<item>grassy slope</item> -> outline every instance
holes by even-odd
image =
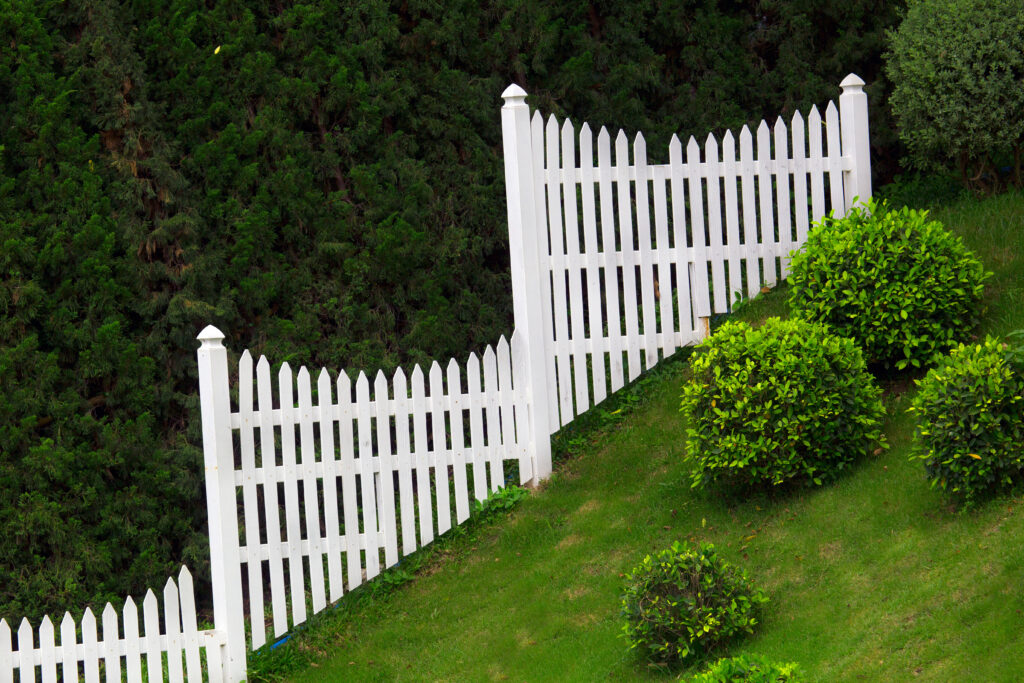
[[[677,363],[646,391],[645,405],[624,419],[576,441],[581,454],[563,462],[544,488],[521,504],[508,519],[455,542],[416,579],[390,596],[328,616],[284,647],[315,662],[293,680],[668,680],[680,674],[652,669],[631,655],[618,635],[620,577],[644,555],[681,538],[714,542],[729,559],[746,567],[772,597],[758,634],[735,645],[729,654],[747,651],[800,663],[810,681],[957,680],[1015,681],[1024,679],[1024,497],[996,499],[972,513],[954,513],[924,481],[922,468],[906,459],[912,425],[906,414],[909,393],[890,393],[887,432],[892,448],[829,488],[773,499],[724,501],[692,492],[682,457],[685,429],[676,410],[686,367]],[[934,213],[969,244],[996,273],[988,288],[990,311],[981,332],[999,334],[1024,327],[1024,197],[1017,195],[957,205]],[[751,321],[785,311],[784,291],[767,295],[739,315]]]

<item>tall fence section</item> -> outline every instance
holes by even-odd
[[[14,647],[7,622],[0,621],[0,681],[57,681],[58,664],[63,679],[108,680],[177,680],[244,681],[247,652],[260,648],[469,517],[472,505],[505,485],[507,473],[516,472],[519,483],[540,482],[551,473],[550,435],[675,351],[708,336],[710,315],[727,312],[739,297],[752,297],[787,275],[790,251],[804,243],[810,224],[831,211],[842,216],[856,200],[871,196],[866,97],[860,79],[851,74],[842,82],[840,102],[783,120],[704,141],[671,139],[666,163],[649,163],[644,137],[592,130],[529,111],[524,90],[514,85],[505,90],[502,116],[515,332],[479,356],[386,376],[292,369],[243,352],[236,363],[234,382],[223,334],[211,326],[200,332],[198,356],[215,628],[198,631],[188,571],[166,587],[164,630],[160,629],[154,594],[145,597],[142,635],[134,602],[127,600],[119,628],[116,610],[109,604],[102,614],[103,638],[97,640],[95,618],[88,610],[79,627],[66,615],[57,646],[51,621],[44,619],[36,641],[29,622],[21,622]]]

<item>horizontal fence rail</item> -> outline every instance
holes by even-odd
[[[137,683],[142,681],[178,683],[184,681],[201,683],[205,680],[202,656],[205,650],[207,681],[220,681],[223,634],[212,630],[198,630],[192,578],[187,569],[182,567],[176,583],[169,578],[164,588],[162,618],[157,596],[150,589],[143,600],[141,622],[137,606],[131,597],[127,598],[120,612],[108,602],[101,614],[101,633],[97,629],[97,619],[89,608],[77,624],[70,613],[65,613],[58,630],[47,615],[36,630],[27,620],[22,620],[12,639],[12,631],[6,620],[0,620],[0,683],[30,683],[38,680],[47,683],[79,681],[98,682],[102,678],[106,681]]]

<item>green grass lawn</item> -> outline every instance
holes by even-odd
[[[1024,496],[1003,496],[969,512],[957,512],[927,484],[921,464],[907,461],[913,424],[906,412],[914,384],[905,380],[888,382],[886,399],[888,452],[861,463],[836,484],[817,490],[743,500],[727,500],[689,488],[689,467],[683,460],[685,429],[678,412],[680,388],[686,377],[685,362],[671,362],[640,388],[641,403],[612,416],[598,415],[560,441],[566,454],[549,480],[505,517],[477,527],[433,551],[411,581],[392,591],[349,601],[317,618],[271,655],[251,659],[259,679],[286,674],[294,681],[533,681],[672,680],[692,672],[654,669],[633,655],[620,637],[619,595],[623,577],[643,556],[681,539],[713,542],[728,560],[744,567],[771,598],[758,631],[722,654],[755,653],[798,663],[810,681],[1024,681]],[[980,333],[1002,334],[1024,326],[1024,196],[1017,194],[947,206],[932,214],[958,233],[995,274],[987,288],[988,313]],[[736,315],[751,321],[785,312],[785,289],[766,295]]]

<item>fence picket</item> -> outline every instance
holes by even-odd
[[[534,452],[527,448],[531,438],[529,431],[530,422],[527,417],[529,406],[525,389],[516,378],[523,376],[514,372],[514,368],[524,368],[528,362],[527,348],[522,334],[514,331],[510,343],[506,343],[504,336],[499,341],[499,358],[505,358],[504,367],[508,368],[508,379],[512,417],[510,427],[510,440],[513,446],[513,454],[519,457],[520,484],[525,484],[534,479],[535,471],[540,468],[534,466]]]
[[[99,662],[100,654],[98,646],[97,629],[96,620],[91,608],[86,607],[81,623],[82,639],[82,657],[86,683],[99,683]]]
[[[705,173],[707,193],[708,239],[708,255],[712,268],[714,300],[714,313],[728,312],[729,302],[725,276],[725,249],[723,237],[721,201],[722,194],[720,178],[722,173],[719,158],[719,150],[717,141],[713,134],[709,134],[705,142]]]
[[[394,393],[397,465],[399,473],[399,488],[402,537],[402,556],[408,555],[416,550],[415,514],[412,478],[412,451],[410,445],[410,407],[407,378],[404,372],[399,366],[394,377]]]
[[[412,403],[415,438],[417,497],[419,503],[420,545],[424,546],[433,541],[433,520],[430,483],[430,461],[428,455],[428,439],[426,421],[428,407],[425,396],[423,371],[417,363],[412,374]]]
[[[790,244],[790,250],[794,249],[806,240],[808,229],[808,209],[806,147],[806,140],[804,120],[801,114],[798,110],[794,115],[791,124],[792,148],[792,163],[796,236],[795,243]]]
[[[794,241],[792,233],[793,228],[790,204],[790,166],[788,148],[788,133],[784,120],[779,116],[774,127],[774,162],[777,191],[777,201],[779,244],[777,253],[779,257],[781,279],[788,277],[789,255]]]
[[[619,299],[619,286],[620,280],[618,276],[616,228],[614,213],[612,186],[613,173],[610,148],[610,137],[606,128],[602,127],[598,137],[598,176],[601,216],[604,284],[605,316],[612,394],[624,385],[623,352],[623,337]]]
[[[267,358],[262,355],[257,364],[257,392],[260,439],[261,464],[264,476],[263,486],[271,596],[273,629],[275,638],[288,630],[287,611],[284,577],[278,484],[280,480],[276,463],[276,451],[274,430],[272,418],[273,407],[271,369]],[[250,619],[254,625],[251,631],[265,630],[264,615],[250,610]],[[252,648],[259,647],[254,636]],[[250,550],[250,562],[256,560]]]
[[[747,277],[747,297],[752,298],[759,294],[762,283],[759,257],[755,181],[755,163],[753,153],[752,134],[745,124],[740,132],[740,172],[743,214],[744,241],[743,252]]]
[[[580,248],[577,202],[575,136],[571,122],[567,119],[562,126],[561,146],[562,150],[561,175],[566,243],[566,264],[568,271],[569,296],[568,300],[572,348],[571,359],[575,389],[575,407],[572,415],[578,415],[589,409],[586,345],[584,334],[584,312],[581,277],[581,270],[588,267],[585,257]]]
[[[18,630],[17,634],[19,658],[19,683],[34,683],[36,679],[35,672],[35,666],[33,657],[34,651],[34,634],[33,629],[29,621],[23,618]]]
[[[503,460],[507,448],[502,433],[500,417],[500,388],[498,384],[498,373],[496,356],[493,348],[488,345],[485,349],[483,358],[486,405],[486,417],[487,443],[490,460],[490,490],[495,491],[504,486],[504,469]]]
[[[429,401],[432,419],[434,468],[438,534],[443,536],[451,527],[451,505],[448,473],[449,455],[445,425],[445,413],[446,399],[443,388],[442,372],[439,364],[435,361],[432,365],[429,373],[430,393]]]
[[[811,189],[811,207],[813,220],[819,220],[825,213],[824,167],[823,142],[823,123],[817,106],[812,106],[807,122],[809,142],[809,151],[808,168],[810,173]]]
[[[665,170],[663,166],[655,172],[653,183],[653,191],[655,234],[657,242],[656,258],[657,262],[657,277],[655,281],[655,293],[660,315],[660,347],[665,358],[670,356],[679,346],[674,323],[675,318],[672,305],[672,257],[674,250],[670,247],[668,221]]]
[[[203,678],[201,666],[199,636],[194,596],[194,587],[192,577],[184,565],[179,572],[177,585],[181,610],[182,641],[184,650],[187,675],[189,681],[201,683]]]
[[[636,177],[635,183],[637,232],[643,328],[644,354],[644,369],[651,369],[658,361],[655,299],[654,294],[654,271],[653,267],[654,251],[651,232],[646,141],[642,134],[638,132],[634,140],[634,162]]]
[[[638,314],[639,302],[636,287],[636,269],[638,262],[633,232],[631,184],[628,144],[624,131],[620,130],[616,137],[615,157],[616,184],[618,207],[618,229],[621,245],[623,284],[623,300],[625,319],[628,378],[632,382],[641,372],[640,356],[640,341]]]
[[[551,254],[550,267],[552,286],[552,303],[554,319],[558,406],[560,416],[556,426],[568,424],[574,416],[573,407],[568,328],[568,295],[566,289],[566,277],[567,271],[562,218],[562,205],[559,182],[546,182],[548,215],[548,234]],[[548,120],[545,132],[546,152],[545,170],[552,176],[558,173],[560,166],[558,124],[553,114]]]
[[[589,331],[587,346],[590,355],[593,401],[595,405],[603,401],[607,396],[605,372],[605,337],[602,319],[602,302],[604,298],[600,286],[600,275],[602,268],[606,270],[607,252],[599,254],[598,247],[595,202],[595,183],[592,134],[589,126],[584,122],[580,132],[580,166],[584,240],[586,257],[586,284]]]
[[[143,599],[143,617],[145,628],[145,645],[147,680],[151,683],[163,683],[163,672],[158,603],[154,593],[150,588]],[[64,636],[64,628],[62,623],[62,640]],[[72,634],[74,633],[72,624]]]
[[[248,590],[252,646],[255,650],[265,643],[263,591],[262,563],[257,555],[260,544],[260,538],[256,475],[253,404],[253,363],[251,355],[247,349],[241,355],[238,366],[239,423],[239,441],[241,452],[241,465],[244,529],[244,544],[248,553],[247,560]]]
[[[10,627],[5,619],[0,619],[0,683],[13,683],[14,661]]]
[[[75,681],[79,680],[76,625],[70,613],[66,611],[61,621],[60,630],[62,661],[61,673],[64,681]],[[9,644],[9,638],[5,640],[3,636],[3,628],[7,626],[0,621],[0,681],[4,681],[2,677],[8,668],[4,666],[2,649],[5,642]],[[158,683],[159,679],[152,679]]]
[[[696,295],[694,303],[694,316],[700,318],[709,318],[712,312],[708,270],[708,242],[705,230],[705,214],[700,156],[700,148],[695,138],[691,136],[688,142],[686,152],[686,175],[688,180],[691,234],[693,247],[692,274]]]
[[[776,284],[776,243],[773,198],[773,186],[771,168],[771,144],[768,124],[762,120],[757,130],[758,191],[760,210],[760,230],[759,251],[764,269],[763,282],[772,289]]]
[[[101,614],[102,630],[102,640],[100,644],[100,656],[104,660],[107,683],[120,683],[121,677],[120,657],[118,651],[119,630],[117,612],[109,602],[105,606]]]
[[[301,540],[298,486],[300,479],[295,449],[295,430],[296,422],[292,372],[288,363],[284,363],[279,372],[279,395],[281,419],[281,436],[285,497],[285,514],[289,578],[291,596],[293,625],[301,624],[306,620],[305,597],[305,584]]]
[[[336,380],[337,410],[339,425],[339,450],[341,463],[343,519],[345,537],[347,586],[350,591],[362,584],[362,565],[357,485],[355,434],[353,422],[356,417],[352,399],[352,386],[347,374],[343,369]]]
[[[322,367],[317,380],[317,398],[319,418],[320,452],[323,471],[323,508],[325,524],[325,545],[323,549],[327,555],[329,590],[329,601],[333,603],[343,596],[343,583],[340,557],[341,553],[340,524],[338,514],[337,485],[338,479],[338,463],[334,441],[335,429],[335,407],[333,402],[331,380],[327,370]]]
[[[303,494],[305,539],[309,549],[308,559],[312,598],[312,613],[320,612],[326,605],[326,594],[324,580],[322,539],[323,533],[320,527],[319,498],[317,490],[316,457],[316,444],[314,438],[314,418],[312,406],[311,381],[308,369],[302,366],[298,373],[298,405],[297,420],[299,424],[301,463],[300,467]]]
[[[469,517],[468,488],[465,453],[463,408],[464,400],[461,385],[461,374],[459,366],[455,359],[451,359],[447,367],[447,402],[450,424],[452,462],[456,509],[456,523],[460,524]]]
[[[166,633],[166,646],[168,670],[168,683],[179,683],[183,681],[182,658],[182,645],[179,606],[179,599],[177,587],[172,579],[168,578],[163,593],[164,621]]]
[[[473,477],[474,498],[478,501],[484,501],[487,497],[486,466],[491,450],[483,444],[483,406],[481,384],[480,362],[475,353],[471,353],[467,362],[467,382],[468,398],[467,407],[469,411],[470,425],[470,446],[465,453],[470,457]]]
[[[394,475],[397,468],[392,448],[390,419],[392,412],[389,408],[389,392],[387,379],[382,371],[378,371],[374,386],[374,400],[376,405],[378,458],[380,469],[377,479],[379,522],[384,537],[385,567],[391,567],[398,563],[396,508],[394,485]]]
[[[41,679],[43,683],[56,683],[57,679],[57,664],[54,626],[48,615],[43,617],[39,630],[39,649],[41,666],[40,667]]]
[[[831,210],[838,219],[845,216],[846,211],[845,206],[840,138],[840,129],[839,112],[834,102],[830,101],[826,109],[827,166],[829,177],[829,185],[831,197]]]
[[[365,580],[372,579],[380,573],[380,567],[377,520],[378,518],[375,481],[376,476],[373,449],[372,415],[370,408],[369,383],[365,373],[360,372],[356,382],[356,399],[358,446],[358,466],[362,513],[362,546],[365,551]]]
[[[693,304],[695,297],[691,297],[691,283],[690,264],[693,251],[688,235],[686,213],[686,195],[685,186],[687,179],[683,158],[682,146],[678,136],[672,135],[669,148],[672,215],[672,230],[674,235],[675,253],[676,283],[679,330],[683,339],[688,341],[694,339],[697,322],[694,318]],[[707,302],[707,293],[705,288],[702,301]]]
[[[123,612],[123,619],[126,649],[126,661],[125,670],[128,683],[139,683],[143,680],[142,673],[141,647],[143,641],[140,635],[138,612],[137,606],[131,596],[128,596],[125,601]],[[64,680],[69,680],[66,675]]]
[[[542,264],[550,263],[551,255],[547,226],[547,209],[545,205],[545,140],[543,119],[539,111],[535,111],[531,121],[531,139],[533,167],[536,229],[538,233],[538,246],[539,257]],[[550,269],[541,272],[541,299],[538,305],[542,307],[541,318],[543,325],[543,339],[547,364],[546,372],[548,397],[547,402],[549,413],[549,427],[553,433],[560,427],[558,386],[556,371],[555,354],[550,344],[555,339],[552,318],[552,281]]]
[[[723,138],[722,147],[721,174],[724,185],[724,200],[727,241],[726,252],[728,259],[728,305],[730,311],[739,297],[743,296],[742,272],[740,260],[742,252],[739,236],[737,190],[737,178],[738,174],[736,156],[735,141],[731,131],[727,131]]]

